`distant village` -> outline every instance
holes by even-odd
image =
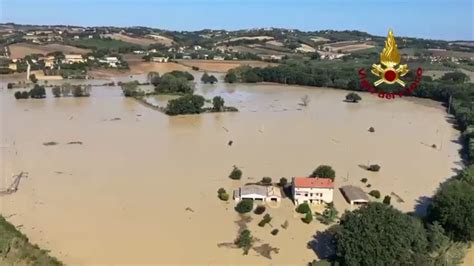
[[[9,24],[0,24],[0,74],[6,74],[18,72],[41,71],[47,76],[60,76],[64,78],[88,78],[87,70],[99,68],[123,70],[129,69],[129,63],[137,61],[163,63],[180,60],[210,60],[214,61],[235,60],[256,60],[276,63],[289,58],[301,59],[340,60],[352,56],[355,52],[359,56],[371,51],[375,53],[384,40],[364,33],[354,32],[345,33],[330,31],[323,31],[316,34],[302,32],[294,30],[273,28],[244,30],[240,31],[206,30],[195,32],[178,32],[158,30],[141,27],[126,28],[108,27],[42,26],[28,26]],[[458,42],[435,46],[429,45],[422,51],[409,52],[404,56],[407,61],[423,61],[430,64],[440,63],[447,64],[468,64],[474,60],[471,43]],[[406,42],[415,42],[416,40],[403,39],[401,45]]]

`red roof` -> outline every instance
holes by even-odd
[[[321,178],[301,177],[295,177],[294,179],[294,183],[295,187],[306,188],[334,188],[334,184],[330,178]]]

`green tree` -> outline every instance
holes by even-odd
[[[253,236],[252,236],[250,231],[246,229],[242,231],[236,240],[235,243],[238,247],[243,249],[244,251],[243,255],[247,255],[249,251],[252,247],[254,242]]]
[[[253,201],[248,199],[244,199],[244,200],[239,201],[236,206],[235,209],[238,213],[247,213],[252,211],[253,207]]]
[[[448,236],[457,241],[474,241],[474,186],[467,182],[460,180],[458,177],[447,182],[441,186],[435,195],[428,209],[427,219],[432,222],[438,221],[442,225]]]
[[[29,94],[31,98],[45,98],[46,96],[46,92],[44,86],[41,86],[37,84],[35,84],[33,88],[29,91]]]
[[[190,83],[186,78],[181,76],[177,77],[169,73],[163,75],[157,87],[155,87],[155,91],[158,93],[174,93],[189,94],[193,92],[193,88],[192,88]]]
[[[229,176],[229,178],[236,180],[241,179],[242,175],[242,171],[237,167],[235,165],[232,171]]]
[[[313,220],[313,216],[311,212],[307,212],[305,215],[304,219],[303,217],[302,220],[303,222],[308,224],[312,222]]]
[[[327,225],[332,223],[336,220],[338,213],[338,212],[333,203],[328,203],[330,204],[327,204],[326,208],[323,212],[323,214],[318,216],[318,220],[322,223]]]
[[[408,265],[427,265],[429,261],[427,253],[427,244],[426,233],[420,221],[397,210],[388,205],[377,203],[369,203],[369,204],[351,212],[346,212],[341,219],[340,226],[335,230],[336,252],[337,260],[344,265],[397,265],[401,263]]]
[[[285,187],[288,183],[287,179],[285,177],[281,177],[283,178],[280,178],[279,184],[281,187]]]
[[[332,179],[333,181],[335,178],[335,172],[330,165],[320,165],[315,169],[311,175],[311,177],[328,178]]]
[[[207,83],[210,81],[208,81],[210,76],[208,76],[210,75],[206,72],[202,75],[201,80],[203,83]]]
[[[56,97],[61,97],[61,88],[58,86],[54,86],[52,89],[52,94]]]
[[[157,77],[159,78],[160,76],[158,72],[152,71],[148,73],[147,76],[147,81],[151,83],[156,86],[152,81],[153,79]]]
[[[272,178],[270,177],[263,177],[261,181],[262,184],[271,184],[272,182]]]
[[[444,81],[448,81],[456,83],[463,83],[467,81],[469,81],[469,76],[462,72],[458,71],[454,72],[449,72],[444,74],[440,79]]]
[[[224,80],[227,83],[234,83],[238,81],[237,76],[234,72],[230,72],[225,75]]]
[[[166,114],[170,115],[191,114],[198,114],[202,112],[202,107],[204,106],[205,98],[199,95],[186,95],[179,98],[175,99],[169,101],[166,108]]]
[[[263,218],[258,224],[258,226],[263,227],[272,220],[272,218],[268,213],[266,214],[265,214]]]
[[[445,231],[439,223],[436,222],[427,226],[427,230],[428,250],[432,265],[447,265],[460,265],[466,252],[467,244],[460,242],[455,242],[451,240],[445,235]]]
[[[224,100],[223,98],[219,96],[215,96],[212,101],[213,105],[213,110],[216,111],[222,111],[224,108]]]
[[[345,98],[346,101],[349,102],[357,103],[358,102],[362,99],[357,93],[351,92],[352,93],[348,93]]]
[[[311,209],[307,202],[303,203],[302,203],[297,206],[296,211],[296,212],[304,214],[302,213],[311,213]]]

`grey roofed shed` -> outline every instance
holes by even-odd
[[[348,202],[352,205],[352,204],[367,203],[369,202],[369,199],[366,193],[360,188],[355,186],[349,185],[340,188],[341,191],[344,196]]]

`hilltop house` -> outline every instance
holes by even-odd
[[[334,184],[332,180],[328,178],[297,177],[292,179],[292,191],[294,200],[296,204],[300,204],[305,202],[310,203],[315,203],[319,204],[326,203],[331,203],[333,200],[333,196]]]
[[[279,202],[281,199],[281,192],[279,188],[272,186],[249,185],[244,186],[237,189],[233,191],[233,197],[235,201],[239,201],[247,199],[254,200]]]
[[[81,63],[85,62],[81,54],[67,54],[63,60],[63,63],[66,64]]]
[[[105,57],[105,59],[99,59],[99,62],[105,64],[106,64],[110,67],[115,67],[113,68],[117,67],[120,62],[118,58],[116,57]]]

